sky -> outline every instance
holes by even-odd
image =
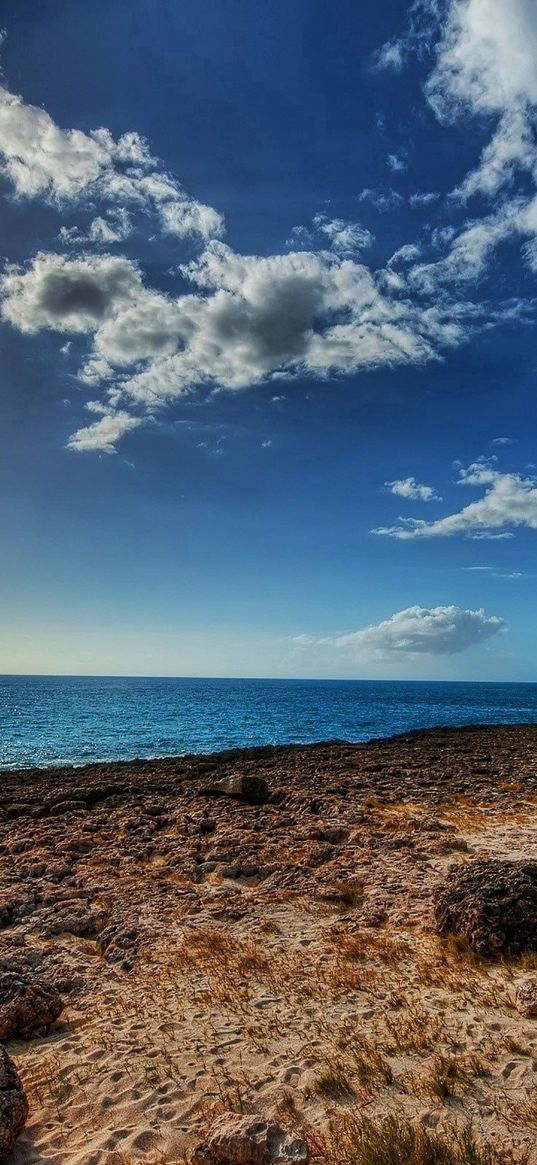
[[[0,671],[7,673],[107,674],[537,680],[536,578],[537,494],[535,317],[537,308],[537,6],[534,0],[381,0],[366,9],[352,0],[143,0],[26,0],[0,0],[0,217],[2,265],[0,272]]]

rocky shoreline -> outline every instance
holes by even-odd
[[[334,1129],[342,1145],[351,1120],[400,1118],[431,1138],[476,1125],[484,1139],[519,1160],[537,1160],[533,1145],[537,1123],[537,1020],[532,1017],[532,864],[537,858],[537,725],[425,730],[358,745],[339,743],[238,750],[218,754],[1,773],[0,809],[0,1036],[21,1077],[30,1113],[9,1159],[16,1165],[50,1161],[87,1165],[194,1159],[226,1159],[209,1139],[215,1122],[248,1117],[266,1123],[241,1150],[225,1126],[242,1165],[264,1165],[271,1144],[300,1142],[312,1156],[335,1161]],[[458,943],[440,928],[435,904],[451,868],[474,863],[491,863],[471,892],[482,904],[485,931],[494,915],[497,956],[473,948],[462,923]],[[517,865],[517,894],[530,937],[523,950],[502,949],[495,903],[485,902],[480,885],[495,885],[492,863]]]

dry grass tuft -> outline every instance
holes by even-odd
[[[437,1134],[394,1113],[379,1118],[369,1118],[354,1110],[333,1121],[328,1134],[310,1133],[309,1140],[313,1156],[322,1158],[326,1165],[506,1165],[509,1161],[524,1165],[528,1158],[526,1153],[499,1151],[489,1142],[477,1140],[471,1126],[467,1125],[460,1129],[452,1127],[448,1133]]]
[[[326,1099],[334,1100],[354,1095],[354,1090],[352,1082],[345,1066],[341,1061],[327,1062],[327,1068],[315,1078],[311,1085],[310,1093]]]

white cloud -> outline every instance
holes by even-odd
[[[413,263],[420,256],[420,248],[415,244],[405,244],[398,249],[390,258],[387,263],[387,267],[391,269],[397,266]]]
[[[519,580],[528,576],[523,572],[514,571],[510,572],[494,572],[493,577],[500,579],[513,580]]]
[[[106,413],[97,421],[86,427],[81,428],[70,437],[67,444],[68,449],[78,452],[103,452],[114,455],[116,442],[127,433],[133,430],[141,424],[141,420],[124,411],[120,410],[115,412]]]
[[[330,219],[322,214],[317,214],[313,220],[314,226],[327,237],[333,250],[339,253],[352,253],[369,246],[373,243],[374,237],[371,232],[358,223],[346,221],[340,218]]]
[[[293,227],[286,243],[287,248],[294,251],[315,249],[316,244],[322,248],[328,246],[337,254],[346,254],[351,255],[371,245],[374,240],[373,234],[359,223],[338,218],[332,219],[320,212],[313,217],[311,228],[300,225]]]
[[[409,197],[409,202],[412,207],[418,207],[430,205],[435,202],[437,202],[440,196],[438,192],[415,192]]]
[[[26,333],[48,328],[61,332],[88,332],[94,343],[81,375],[91,385],[112,380],[108,402],[119,408],[134,402],[143,409],[161,405],[200,384],[239,390],[276,375],[330,375],[433,359],[443,347],[462,342],[473,322],[473,305],[423,306],[403,296],[398,285],[394,291],[353,257],[328,251],[300,252],[266,257],[242,256],[217,241],[209,243],[199,258],[180,269],[181,278],[189,281],[193,292],[173,298],[145,288],[137,265],[124,258],[105,255],[68,258],[62,255],[41,254],[25,269],[10,269],[3,279],[3,317]],[[105,427],[92,430],[94,441]]]
[[[489,461],[481,460],[460,471],[459,484],[486,487],[482,497],[459,511],[433,521],[410,518],[399,518],[399,525],[378,528],[372,532],[402,540],[461,535],[476,539],[494,539],[510,537],[514,528],[523,527],[537,530],[537,479],[514,473],[501,473]]]
[[[395,658],[399,656],[440,655],[456,654],[485,641],[504,629],[505,625],[502,619],[496,616],[487,616],[483,609],[467,610],[451,605],[428,609],[417,606],[412,606],[396,613],[383,622],[350,633],[314,639],[308,636],[297,636],[294,641],[303,646],[323,646],[334,647],[359,658]]]
[[[439,261],[418,265],[412,273],[412,285],[418,290],[441,294],[442,286],[478,280],[486,271],[498,246],[508,239],[524,243],[523,254],[529,266],[537,272],[537,200],[527,185],[537,186],[537,6],[534,0],[418,0],[410,6],[407,34],[384,44],[377,58],[377,66],[400,69],[411,52],[425,61],[434,45],[434,64],[425,86],[426,97],[440,121],[463,122],[471,117],[490,118],[491,136],[477,163],[452,192],[452,202],[464,203],[477,194],[495,201],[493,212],[463,224],[444,240],[449,250]],[[498,206],[497,195],[500,190],[511,191],[509,200]],[[417,197],[411,196],[411,205],[419,205]]]
[[[403,39],[394,38],[394,39],[385,43],[378,51],[375,58],[375,66],[380,70],[392,70],[399,73],[403,68],[405,56],[405,45]]]
[[[27,270],[11,268],[2,280],[3,300],[2,312],[5,318],[23,332],[36,332],[44,328],[51,328],[63,332],[94,331],[123,306],[134,301],[142,293],[142,281],[137,267],[126,259],[109,256],[69,260],[60,255],[40,253]]]
[[[501,118],[494,135],[483,151],[478,166],[466,176],[454,192],[455,197],[466,202],[472,195],[479,193],[492,197],[503,187],[511,185],[520,170],[535,174],[536,160],[535,134],[532,121],[523,109],[508,110]]]
[[[517,203],[503,207],[497,212],[466,225],[454,239],[446,256],[435,262],[415,265],[409,272],[408,278],[415,287],[431,295],[444,285],[454,284],[458,285],[477,281],[485,272],[497,246],[521,230],[521,208]]]
[[[366,187],[358,195],[358,201],[362,203],[371,203],[379,212],[384,213],[391,211],[400,206],[404,199],[398,192],[390,188],[372,188]]]
[[[507,109],[520,108],[537,104],[537,8],[533,0],[455,0],[451,0],[437,53],[436,64],[427,84],[427,93],[429,100],[440,117],[453,118],[466,108],[479,113],[501,113]]]
[[[515,571],[502,571],[490,566],[484,565],[482,566],[471,566],[463,567],[462,570],[466,572],[481,572],[489,574],[492,578],[508,580],[517,580],[528,577],[525,572]]]
[[[397,173],[405,171],[407,166],[406,159],[401,154],[389,153],[387,159],[387,164],[389,168],[393,173]]]
[[[189,197],[175,180],[161,171],[143,139],[136,133],[125,133],[117,140],[103,127],[86,133],[79,130],[61,130],[43,109],[28,104],[0,85],[0,168],[12,184],[18,198],[40,197],[58,205],[99,200],[124,209],[125,205],[156,214],[164,230],[179,236],[198,235],[205,239],[223,234],[223,220],[215,210]]]
[[[417,483],[415,478],[411,476],[406,478],[384,483],[391,493],[397,496],[410,500],[417,500],[427,502],[437,500],[442,500],[441,498],[433,487]]]

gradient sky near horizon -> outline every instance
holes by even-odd
[[[0,0],[0,85],[1,309],[0,482],[1,499],[0,664],[1,672],[537,680],[536,561],[537,525],[536,375],[537,243],[537,6],[533,0],[383,0],[365,9],[353,0],[105,0]]]

